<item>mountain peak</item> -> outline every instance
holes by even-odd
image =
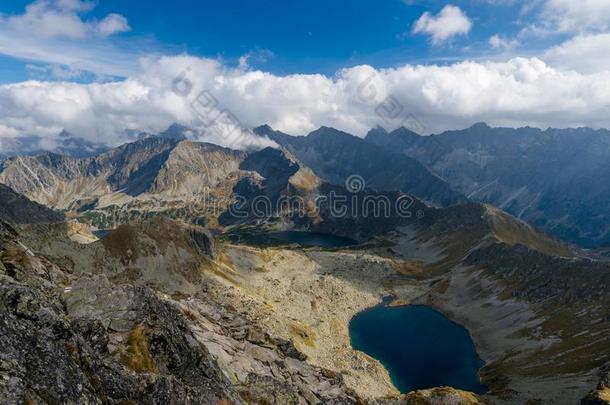
[[[52,152],[57,154],[70,156],[79,158],[92,157],[109,149],[108,145],[91,141],[84,138],[73,135],[72,133],[64,129],[62,130],[58,136],[58,142],[56,147]]]
[[[335,128],[325,126],[321,126],[321,127],[311,132],[306,136],[314,138],[325,136],[335,136],[335,137],[339,136],[343,137],[356,138],[355,136],[348,133],[344,131],[339,130]]]
[[[378,127],[368,132],[368,133],[364,140],[372,145],[376,145],[385,149],[388,151],[399,151],[404,149],[408,145],[419,142],[425,137],[405,127],[399,128],[389,133],[383,128]]]
[[[414,137],[419,138],[423,136],[424,135],[418,134],[420,133],[415,132],[408,128],[403,126],[391,132],[390,135],[396,136],[409,137]]]
[[[365,135],[365,139],[368,139],[373,137],[377,137],[386,136],[389,134],[387,130],[381,126],[377,125],[377,126],[373,128],[368,131],[366,137]]]
[[[68,138],[73,137],[72,133],[65,129],[64,129],[59,133],[58,137],[61,138]]]
[[[191,135],[193,131],[189,128],[183,125],[176,123],[172,123],[164,132],[159,133],[159,137],[180,140],[187,139]]]
[[[258,135],[267,135],[267,134],[276,132],[271,126],[267,124],[263,124],[263,125],[253,128],[253,132]]]
[[[477,122],[470,127],[470,129],[479,129],[484,130],[491,129],[491,128],[487,123],[483,122]]]

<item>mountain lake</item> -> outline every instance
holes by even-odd
[[[388,371],[395,386],[403,393],[421,389],[446,386],[482,394],[488,389],[481,384],[478,372],[484,364],[476,352],[475,346],[467,330],[430,307],[419,305],[394,307],[379,305],[359,313],[350,322],[350,334],[352,347],[367,354],[381,362]]]

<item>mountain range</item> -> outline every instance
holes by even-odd
[[[406,192],[432,205],[447,206],[468,201],[465,197],[451,188],[444,180],[432,173],[417,160],[368,144],[364,140],[333,128],[323,127],[304,137],[293,136],[274,131],[268,126],[255,128],[254,132],[262,136],[266,136],[286,149],[323,179],[334,184],[344,184],[349,177],[355,175],[362,177],[367,187],[379,190],[393,190]]]
[[[321,179],[331,184],[344,185],[349,176],[359,176],[370,189],[405,192],[430,205],[448,206],[473,200],[497,206],[561,239],[590,249],[610,245],[610,189],[604,180],[610,172],[610,132],[605,130],[580,129],[492,128],[481,122],[463,130],[449,131],[437,135],[421,136],[405,128],[389,132],[381,128],[372,129],[364,139],[325,126],[305,136],[292,136],[265,126],[255,128],[253,133],[270,138]],[[93,144],[65,132],[58,138],[63,140],[52,153],[79,159],[91,159],[112,148]],[[131,133],[132,139],[161,139],[169,144],[189,139],[193,132],[182,125],[174,124],[160,134]],[[19,156],[44,156],[41,150],[23,147]],[[40,202],[45,198],[25,193]],[[125,185],[116,183],[110,186],[115,190]],[[11,158],[6,156],[4,166],[10,166]],[[135,178],[131,178],[129,187],[133,187]],[[11,153],[20,152],[18,146]]]
[[[420,136],[403,127],[390,133],[378,128],[369,132],[365,140],[389,151],[398,152],[417,160],[471,200],[495,205],[529,222],[562,239],[588,247],[604,246],[610,244],[610,187],[605,179],[610,175],[610,131],[584,128],[577,129],[491,128],[484,124],[477,124],[469,128],[430,136]]]
[[[368,195],[387,198],[389,208],[394,209],[402,194],[398,192],[387,192],[366,188],[353,193],[343,186],[325,182],[288,152],[270,148],[245,153],[206,143],[194,142],[178,137],[157,136],[144,138],[92,157],[82,158],[60,155],[49,152],[36,156],[10,157],[3,162],[0,173],[0,182],[38,203],[63,211],[99,229],[111,229],[121,224],[158,215],[212,226],[234,224],[254,219],[259,216],[255,208],[264,209],[263,215],[307,229],[344,234],[360,239],[395,225],[396,213],[389,213],[386,218],[362,217],[356,222],[348,215],[343,218],[332,215],[328,204],[319,204],[322,195],[328,197],[332,194],[345,199],[356,199],[361,206]],[[424,203],[405,196],[413,214],[424,207]],[[242,198],[239,216],[232,213],[236,196]],[[294,203],[287,210],[280,207],[282,199]],[[253,207],[252,202],[265,202],[265,207]]]
[[[602,403],[610,390],[607,364],[610,360],[610,262],[572,243],[587,247],[603,243],[602,232],[586,240],[595,218],[603,225],[602,211],[587,198],[602,194],[604,132],[492,129],[480,124],[463,132],[423,137],[402,129],[389,133],[376,128],[364,139],[327,127],[302,137],[288,135],[264,126],[253,131],[276,142],[280,148],[240,151],[188,139],[188,129],[176,125],[159,135],[144,134],[130,143],[89,156],[48,153],[5,158],[0,165],[0,321],[5,332],[0,338],[6,354],[0,361],[0,394],[11,401],[50,402],[97,402],[238,403],[425,404]],[[380,362],[350,347],[349,322],[355,314],[380,303],[384,296],[392,305],[421,304],[433,307],[468,329],[485,364],[479,375],[489,392],[481,396],[447,387],[399,394]],[[257,241],[277,231],[318,232],[352,238],[354,245],[341,248],[305,247],[296,243],[264,244]],[[507,204],[493,203],[517,187],[539,191],[542,202],[524,210],[521,192]],[[540,219],[564,211],[563,241],[543,232],[559,229]],[[567,145],[588,158],[562,171],[572,160],[558,145]],[[497,175],[492,194],[470,191]],[[580,139],[596,139],[598,148],[575,148]],[[558,195],[560,187],[581,187],[582,196],[572,191]],[[586,183],[579,171],[597,177]],[[349,202],[339,211],[332,200]],[[592,222],[573,225],[580,215]],[[350,184],[354,176],[363,183]]]

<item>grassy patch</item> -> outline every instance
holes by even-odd
[[[315,347],[316,336],[314,331],[309,327],[305,325],[299,323],[293,322],[290,326],[290,332],[294,337],[298,338],[300,342],[310,347]]]
[[[399,274],[407,276],[420,276],[424,274],[426,270],[423,261],[397,261],[393,263],[394,267]]]
[[[121,360],[124,365],[130,369],[138,373],[142,373],[147,372],[156,373],[158,372],[158,368],[150,354],[148,340],[148,336],[152,330],[146,326],[141,324],[137,326],[130,332],[127,343],[127,347],[121,355]]]

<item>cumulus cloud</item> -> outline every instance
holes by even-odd
[[[585,73],[591,73],[610,70],[610,33],[593,35],[579,35],[565,42],[546,51],[543,58],[550,63],[563,69],[570,69]]]
[[[430,132],[466,126],[478,121],[485,121],[493,125],[555,127],[591,126],[610,127],[610,71],[587,74],[559,70],[538,59],[519,58],[499,63],[462,62],[446,66],[407,65],[398,68],[377,70],[369,66],[359,66],[339,71],[335,76],[299,75],[278,76],[267,72],[230,68],[215,60],[183,56],[161,58],[151,63],[141,72],[122,81],[86,84],[30,81],[0,86],[0,137],[38,135],[52,140],[63,129],[87,139],[116,145],[126,140],[125,129],[158,133],[174,122],[195,128],[198,139],[240,148],[255,146],[257,141],[247,129],[266,123],[277,129],[294,134],[304,134],[325,124],[359,135],[378,125],[391,129],[408,124],[414,118]]]
[[[426,12],[417,20],[413,27],[413,33],[430,35],[433,43],[438,44],[446,41],[458,35],[464,35],[469,33],[472,27],[472,22],[468,17],[459,7],[451,5],[447,5],[436,15]]]

